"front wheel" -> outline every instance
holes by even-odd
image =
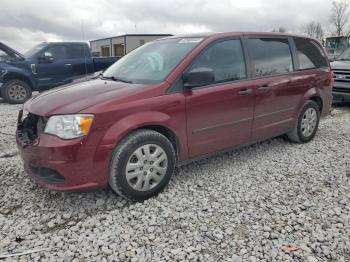
[[[5,83],[3,87],[1,92],[4,99],[8,102],[12,104],[19,104],[23,103],[29,99],[31,97],[32,93],[30,86],[26,83],[20,80],[12,80],[6,83]]]
[[[163,190],[170,180],[175,168],[176,158],[174,147],[168,139],[160,133],[150,130],[139,130],[127,136],[115,149],[110,163],[109,178],[109,185],[116,193],[126,198],[137,200],[143,200],[153,196]]]
[[[297,124],[291,132],[287,134],[289,139],[294,142],[301,143],[305,143],[310,141],[315,135],[317,131],[319,123],[320,117],[320,112],[318,104],[315,102],[310,100],[306,102],[306,103],[301,111],[299,115]]]

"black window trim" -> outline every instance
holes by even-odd
[[[329,69],[329,67],[326,55],[324,51],[319,42],[318,42],[313,39],[302,37],[290,37],[292,38],[291,40],[293,47],[293,51],[295,54],[295,58],[297,62],[297,68],[294,70],[297,72],[309,71],[313,71],[323,69]],[[326,60],[327,64],[327,66],[316,67],[301,69],[300,67],[300,63],[298,55],[298,51],[295,43],[295,39],[302,39],[307,40],[311,42],[315,45],[320,49],[320,51]]]
[[[290,36],[278,35],[260,35],[256,34],[258,35],[248,35],[244,36],[245,44],[248,53],[251,66],[251,80],[256,80],[261,79],[274,77],[285,76],[295,72],[296,70],[296,58],[292,49],[292,43],[291,45],[292,40]],[[292,60],[292,65],[293,71],[285,73],[271,75],[265,76],[256,76],[254,72],[255,72],[255,68],[252,56],[251,50],[249,50],[248,40],[251,39],[262,39],[260,38],[271,39],[280,39],[287,40],[288,42],[290,52]]]
[[[244,62],[245,62],[246,78],[244,79],[235,80],[216,83],[211,84],[192,88],[191,90],[195,90],[205,88],[220,86],[234,83],[238,82],[242,82],[246,81],[251,80],[251,64],[248,55],[244,40],[244,35],[239,35],[241,36],[233,36],[225,37],[218,39],[215,40],[211,42],[196,55],[189,63],[186,67],[181,73],[178,77],[171,85],[166,92],[166,94],[181,93],[190,91],[183,87],[179,90],[174,90],[179,81],[181,80],[185,72],[187,72],[191,67],[196,60],[208,49],[215,44],[226,41],[233,40],[240,40]]]

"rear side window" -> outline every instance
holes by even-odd
[[[295,38],[294,41],[296,46],[298,59],[299,59],[299,69],[301,70],[317,68],[324,67],[328,67],[328,64],[326,59],[321,49],[314,41],[307,39],[299,38]]]
[[[293,71],[293,62],[288,40],[287,39],[267,38],[256,38],[252,39],[248,39],[248,44],[252,57],[255,68],[255,76],[260,77],[276,75],[288,73]]]
[[[205,50],[194,62],[191,67],[191,69],[199,68],[203,67],[213,69],[215,78],[215,83],[219,83],[244,79],[246,78],[246,67],[243,53],[242,48],[241,41],[237,39],[232,40],[227,40],[220,42],[214,44]]]
[[[67,58],[70,59],[75,59],[84,58],[84,47],[81,45],[69,45],[71,46],[66,46]]]

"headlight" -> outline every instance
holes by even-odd
[[[79,137],[87,135],[89,131],[93,121],[94,116],[89,114],[79,114],[77,115],[63,115],[51,116],[48,121],[45,128],[45,133],[55,135],[63,139],[70,139]]]

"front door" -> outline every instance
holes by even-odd
[[[48,61],[40,62],[39,58],[38,63],[36,66],[36,77],[40,90],[44,90],[67,83],[69,79],[73,77],[72,63],[67,59],[66,48],[64,45],[54,45],[56,46],[51,46],[44,50],[42,56],[46,52],[52,56],[53,60],[49,62]]]
[[[247,80],[246,66],[240,39],[231,39],[214,43],[195,59],[189,70],[203,67],[213,69],[215,77],[215,82],[207,86],[201,86],[185,92],[186,99],[187,121],[187,129],[189,150],[189,154],[191,158],[207,154],[232,147],[239,144],[244,144],[250,141],[252,123],[253,119],[254,98],[254,94],[249,82]]]

